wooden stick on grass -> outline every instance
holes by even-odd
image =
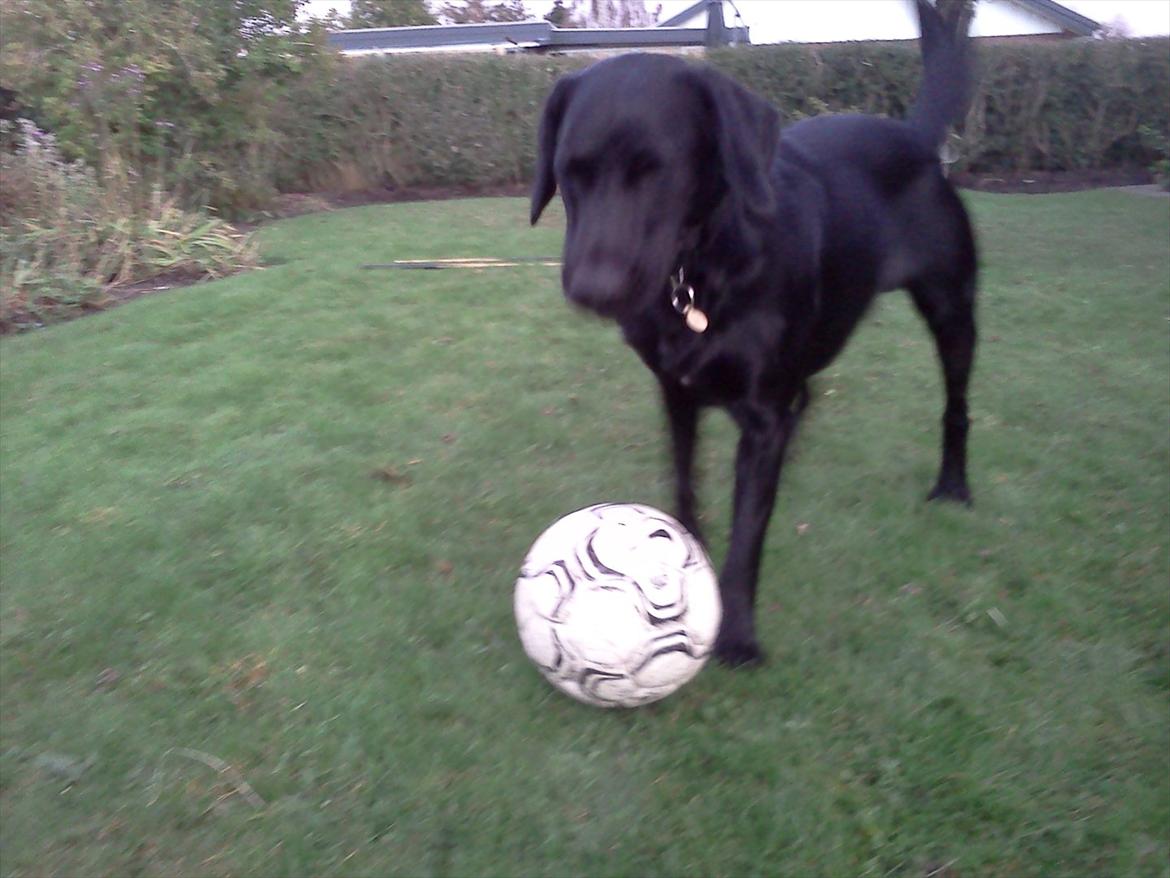
[[[160,759],[159,766],[155,773],[156,778],[161,768],[162,762],[172,753],[197,761],[201,762],[216,771],[221,777],[225,777],[238,795],[255,808],[264,808],[267,804],[244,779],[240,772],[223,760],[213,755],[201,751],[188,748],[179,747],[168,749]],[[158,801],[159,796],[157,792],[148,805],[153,805]]]

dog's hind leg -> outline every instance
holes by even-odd
[[[921,281],[910,285],[909,289],[912,299],[934,336],[944,378],[946,402],[942,423],[942,459],[937,483],[926,499],[946,499],[970,504],[971,498],[966,469],[969,423],[967,397],[968,384],[973,363],[977,336],[974,312],[974,278],[961,281]]]

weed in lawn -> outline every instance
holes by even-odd
[[[509,605],[516,568],[535,535],[564,512],[604,498],[671,505],[653,382],[609,327],[575,314],[561,300],[555,267],[421,272],[361,272],[361,263],[450,256],[543,256],[559,248],[557,227],[527,229],[522,201],[488,200],[360,208],[277,223],[259,233],[268,270],[130,303],[116,311],[0,343],[0,519],[3,722],[0,726],[0,818],[6,874],[550,874],[1165,875],[1170,814],[1168,712],[1170,475],[1166,206],[1112,192],[1043,197],[969,196],[983,241],[982,334],[972,409],[973,511],[923,504],[936,463],[941,393],[929,338],[901,297],[883,300],[841,361],[821,378],[781,494],[765,557],[760,626],[772,663],[752,675],[712,667],[671,699],[636,712],[595,712],[552,692],[521,654]],[[709,415],[700,462],[713,556],[724,554],[732,431],[723,416]]]

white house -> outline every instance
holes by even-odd
[[[653,49],[672,51],[694,51],[717,46],[749,44],[753,31],[761,35],[757,42],[819,43],[864,40],[912,40],[919,36],[913,0],[741,0],[698,0],[652,28],[557,28],[543,20],[509,23],[383,28],[338,31],[329,35],[329,42],[346,55],[428,52],[587,52]],[[1092,36],[1101,26],[1053,0],[978,0],[970,31],[975,38],[1014,39],[1060,39]]]
[[[755,42],[768,43],[780,42],[821,43],[851,41],[913,40],[918,38],[918,25],[913,0],[724,0],[724,12],[727,23],[750,26]],[[978,0],[969,33],[977,38],[1045,40],[1091,36],[1101,28],[1098,23],[1053,0]],[[707,4],[701,0],[663,22],[663,26],[696,25],[707,15]]]

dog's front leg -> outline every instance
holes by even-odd
[[[796,426],[802,406],[792,408],[790,399],[776,408],[753,405],[731,411],[742,430],[736,456],[732,529],[729,549],[720,580],[724,618],[714,651],[724,664],[739,666],[759,663],[764,657],[755,637],[754,606],[763,544],[775,501],[780,473],[786,448]]]
[[[701,542],[705,542],[699,525],[693,483],[693,463],[696,444],[699,408],[693,394],[668,378],[663,378],[661,382],[663,399],[670,431],[676,498],[676,516],[681,524]]]

